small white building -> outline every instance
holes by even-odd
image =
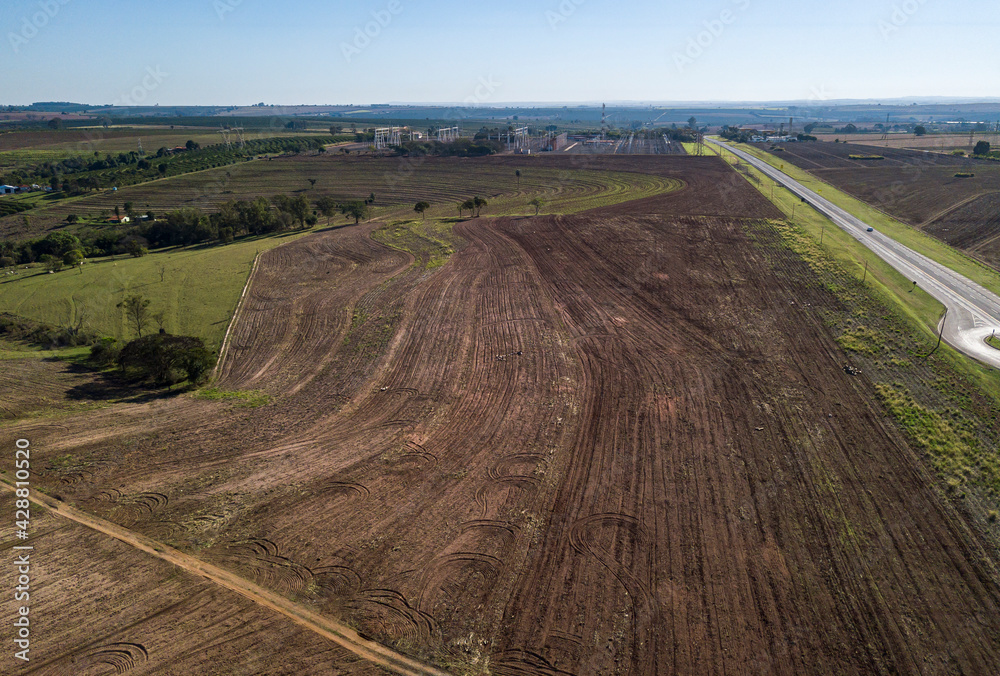
[[[14,186],[8,185],[0,185],[0,194],[14,194],[18,189]]]

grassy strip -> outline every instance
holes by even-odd
[[[1000,349],[1000,337],[993,335],[986,339],[987,344],[997,349]]]
[[[78,346],[55,349],[33,349],[25,345],[0,342],[0,361],[26,359],[55,359],[69,361],[75,361],[87,358],[90,354],[90,346]]]
[[[92,332],[121,339],[131,338],[134,334],[117,305],[128,294],[140,294],[151,300],[150,311],[165,313],[164,327],[170,334],[200,336],[212,350],[219,348],[256,255],[301,236],[309,231],[299,231],[275,236],[243,239],[228,245],[200,246],[162,251],[139,258],[95,259],[78,268],[50,274],[39,268],[24,269],[0,282],[0,310],[55,326],[82,326]],[[149,329],[155,330],[158,326],[151,322]]]
[[[697,155],[698,151],[698,143],[681,142],[681,144],[688,155]],[[703,155],[707,156],[720,155],[718,148],[706,143],[703,146]]]
[[[1000,273],[929,235],[889,216],[875,208],[843,192],[794,165],[752,146],[740,143],[739,148],[779,169],[794,179],[902,244],[958,272],[995,293],[1000,294]],[[769,184],[771,179],[765,179]]]
[[[372,233],[372,238],[387,246],[410,253],[415,259],[414,265],[426,269],[432,269],[443,266],[454,252],[462,244],[462,239],[453,233],[452,225],[457,219],[424,219],[419,220],[395,221],[383,226]],[[358,323],[364,322],[363,317]]]
[[[915,445],[926,453],[935,469],[944,478],[950,490],[958,490],[962,488],[968,475],[974,473],[980,476],[994,495],[1000,493],[1000,456],[991,450],[985,450],[966,418],[950,418],[918,402],[903,386],[877,383],[876,388],[880,399],[897,422],[904,428]]]
[[[260,390],[224,390],[216,388],[207,388],[198,391],[195,396],[199,399],[225,401],[233,403],[236,407],[247,408],[257,408],[265,405],[271,401],[271,396]]]
[[[795,217],[775,226],[779,244],[795,253],[806,263],[824,287],[840,301],[841,308],[824,316],[838,343],[874,384],[882,404],[918,450],[922,451],[953,497],[973,499],[966,503],[968,515],[983,523],[995,523],[996,506],[1000,503],[1000,457],[995,450],[1000,442],[1000,371],[981,365],[944,344],[928,358],[938,340],[935,328],[944,308],[920,289],[911,290],[911,283],[819,213],[805,206],[786,190],[775,188],[773,202],[789,215],[795,203]],[[759,190],[770,197],[773,182],[754,170],[760,181]]]

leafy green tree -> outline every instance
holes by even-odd
[[[311,178],[307,179],[310,184],[310,186],[312,189],[315,185],[317,181],[318,180],[314,178]]]
[[[304,229],[306,226],[306,220],[310,213],[310,206],[308,201],[304,196],[300,195],[288,201],[289,214],[300,223],[300,227]]]
[[[540,197],[536,197],[530,201],[529,204],[535,207],[535,215],[537,216],[541,207],[544,205],[544,201]]]
[[[973,152],[974,155],[981,155],[985,156],[990,154],[991,150],[991,144],[986,141],[979,141],[975,146]]]
[[[143,331],[147,325],[151,316],[149,308],[151,302],[140,294],[126,296],[116,307],[123,309],[125,316],[127,322],[133,326],[139,338],[141,338]]]
[[[186,380],[194,384],[200,383],[207,377],[215,363],[215,357],[204,345],[202,339],[185,336],[174,336],[164,333],[160,333],[137,339],[130,342],[122,349],[118,357],[118,363],[122,370],[140,379],[151,379],[159,384],[172,384]]]
[[[521,177],[521,172],[519,169],[515,171],[515,175],[517,180],[517,186],[519,190],[520,179]]]
[[[349,218],[354,218],[357,225],[361,220],[370,217],[370,208],[364,202],[358,201],[352,201],[340,204],[339,209],[341,213]]]
[[[84,258],[82,251],[78,250],[72,250],[65,253],[62,258],[63,263],[67,266],[71,267],[79,265],[83,262]]]
[[[917,136],[922,136],[927,134],[927,128],[922,125],[918,125],[914,127],[914,134]]]
[[[327,218],[327,225],[329,226],[330,222],[330,218],[336,214],[338,210],[338,203],[333,197],[325,196],[316,200],[316,205],[320,214]]]
[[[470,198],[464,201],[460,206],[460,210],[468,210],[470,213],[470,215],[474,214],[476,207],[474,200]]]
[[[414,207],[414,211],[420,214],[425,219],[425,211],[430,208],[431,205],[425,201],[418,201]]]
[[[57,117],[53,118],[47,123],[49,128],[55,130],[61,129],[63,126],[62,120]]]
[[[487,200],[478,196],[473,198],[473,205],[476,210],[476,218],[480,215],[482,208],[487,206],[488,204]]]

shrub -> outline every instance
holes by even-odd
[[[118,359],[121,352],[121,346],[115,338],[105,337],[91,347],[90,356],[90,360],[94,365],[102,367],[108,367],[118,362]]]
[[[196,385],[205,379],[215,363],[215,355],[205,348],[201,339],[187,336],[174,336],[164,333],[160,333],[133,340],[123,347],[117,359],[122,370],[138,380],[151,380],[159,384],[174,384],[187,380]]]
[[[959,178],[971,178],[975,176],[975,174],[970,172],[959,172],[955,174],[954,173],[954,177]]]

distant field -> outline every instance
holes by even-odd
[[[208,129],[204,127],[180,128],[136,127],[95,127],[58,130],[42,130],[0,133],[0,159],[6,152],[19,150],[58,152],[73,155],[114,152],[127,152],[137,149],[138,140],[142,140],[144,151],[155,153],[158,148],[184,145],[188,139],[204,145],[223,142],[223,138],[217,129]],[[312,132],[295,131],[278,128],[271,130],[251,130],[246,133],[246,139],[254,139],[316,134]]]
[[[936,152],[950,152],[957,149],[970,151],[978,141],[985,140],[996,146],[1000,146],[1000,134],[976,133],[972,144],[969,143],[969,133],[935,134],[920,136],[910,134],[890,134],[887,139],[881,140],[881,134],[830,134],[815,134],[822,141],[833,141],[837,138],[841,141],[861,145],[876,146],[882,148],[915,149]]]
[[[969,252],[996,269],[1000,269],[1000,223],[997,216],[997,196],[1000,192],[1000,163],[912,150],[886,149],[878,151],[886,158],[876,162],[850,159],[850,155],[871,153],[870,147],[844,143],[784,144],[785,151],[779,154],[770,153],[778,162],[796,166],[892,217],[924,230],[951,245]],[[955,175],[972,172],[973,177],[962,178]],[[760,150],[767,148],[758,144]]]
[[[622,166],[623,171],[608,170],[586,162],[578,166],[566,159],[564,168],[527,160],[514,166],[495,159],[432,158],[428,159],[349,157],[328,153],[324,155],[301,155],[249,162],[192,173],[59,202],[30,212],[28,226],[24,222],[24,214],[0,218],[0,237],[38,235],[64,225],[67,214],[97,218],[130,200],[141,213],[150,210],[157,214],[190,205],[210,212],[226,201],[279,194],[302,194],[312,202],[324,195],[344,200],[361,200],[375,193],[376,216],[394,213],[411,214],[413,204],[424,199],[432,204],[432,214],[457,215],[456,203],[480,194],[492,204],[486,213],[528,213],[530,199],[538,195],[545,200],[545,213],[577,211],[678,190],[682,184],[678,179],[654,177]],[[316,179],[316,187],[310,187],[310,179]]]

